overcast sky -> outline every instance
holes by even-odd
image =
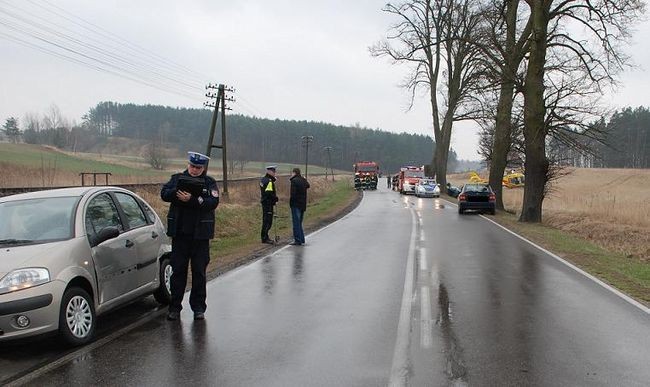
[[[408,94],[397,86],[407,73],[407,67],[390,65],[386,59],[371,58],[367,48],[385,36],[393,17],[380,11],[386,0],[235,0],[140,1],[26,0],[0,0],[0,121],[12,116],[22,118],[26,112],[43,113],[55,103],[66,118],[77,120],[100,100],[200,108],[204,99],[202,86],[209,82],[224,83],[235,88],[233,113],[272,118],[320,121],[344,125],[354,124],[391,131],[433,135],[430,108],[426,98],[418,98],[413,109],[407,112]],[[613,107],[649,105],[650,75],[650,22],[639,24],[629,54],[639,67],[622,75],[620,87],[605,98]],[[130,76],[175,92],[169,92],[44,53],[44,48],[91,63],[91,58],[80,57],[68,50],[73,49],[118,67],[132,66]],[[471,122],[455,127],[452,145],[462,159],[478,159],[476,128]],[[83,50],[60,35],[72,36],[84,45]],[[107,57],[94,51],[92,46],[116,53]],[[142,48],[135,54],[121,38]],[[49,46],[44,40],[57,42],[66,48]],[[154,79],[156,72],[167,77]],[[100,34],[91,33],[101,27]]]

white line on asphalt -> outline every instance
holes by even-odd
[[[426,253],[426,248],[420,248],[419,251],[419,266],[421,271],[427,271],[428,269]]]
[[[420,292],[421,306],[421,310],[420,343],[422,348],[431,348],[433,343],[432,332],[432,314],[430,300],[430,290],[428,286],[422,286]]]
[[[411,318],[414,274],[413,271],[414,267],[414,263],[416,232],[415,210],[411,210],[412,226],[407,260],[405,280],[396,340],[390,376],[389,386],[394,387],[407,385],[407,381],[409,370],[409,354],[410,336]]]
[[[597,278],[555,254],[547,250],[522,236],[512,231],[493,220],[481,214],[482,218],[496,225],[507,232],[528,243],[560,262],[571,268],[577,272],[592,280],[606,289],[610,291],[647,314],[650,314],[650,308],[647,307],[621,291]],[[449,203],[457,206],[457,204],[448,201]]]
[[[637,307],[647,314],[650,314],[650,309],[619,290],[588,273],[576,266],[553,253],[518,234],[510,230],[489,218],[484,216],[481,216],[485,219],[520,239],[527,242],[543,252],[588,278],[617,295],[629,303]]]

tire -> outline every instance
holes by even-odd
[[[59,318],[59,331],[63,339],[69,344],[75,346],[79,346],[90,342],[94,337],[96,321],[96,317],[92,297],[83,289],[76,287],[71,287],[65,291],[61,302]]]
[[[154,297],[157,302],[163,305],[169,305],[171,302],[170,281],[171,279],[172,270],[169,256],[166,256],[161,259],[159,267],[159,277],[160,281],[158,289],[154,293]]]

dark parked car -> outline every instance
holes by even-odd
[[[496,197],[490,186],[488,184],[480,183],[470,183],[464,185],[458,197],[458,210],[459,214],[463,214],[466,210],[476,210],[482,212],[487,212],[493,215],[495,214],[495,208]]]
[[[452,186],[451,183],[447,183],[447,195],[451,196],[452,197],[457,198],[461,190],[461,189],[455,186]]]

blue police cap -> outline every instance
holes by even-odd
[[[188,159],[190,164],[197,166],[206,166],[210,158],[207,156],[203,154],[197,152],[193,152],[191,151],[189,152],[188,153]]]

